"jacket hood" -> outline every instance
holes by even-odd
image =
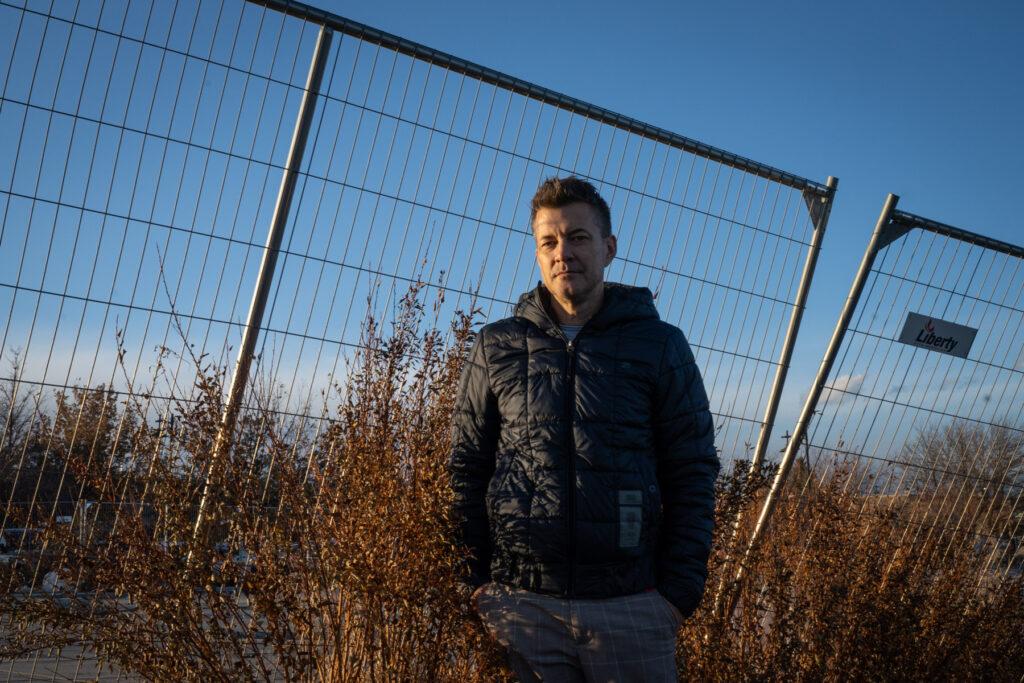
[[[607,281],[604,285],[604,296],[601,308],[591,319],[586,322],[586,327],[591,330],[600,330],[638,320],[659,318],[651,291],[645,287],[636,287]],[[558,327],[554,317],[550,312],[549,303],[550,293],[542,282],[538,282],[537,287],[521,295],[514,309],[514,315],[529,320],[546,332],[555,334]]]

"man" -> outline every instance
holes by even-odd
[[[450,467],[462,542],[469,551],[468,584],[474,588],[472,599],[490,633],[507,649],[512,669],[524,681],[676,681],[675,644],[678,627],[696,608],[703,593],[713,525],[714,483],[719,469],[706,393],[689,347],[680,329],[659,320],[650,290],[604,282],[604,271],[617,253],[608,206],[590,182],[570,177],[545,180],[531,201],[531,220],[542,283],[519,299],[512,317],[484,326],[476,338],[461,379],[454,417]]]

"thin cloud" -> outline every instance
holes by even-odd
[[[864,374],[856,375],[843,375],[835,379],[824,391],[824,402],[841,403],[846,400],[851,400],[855,397],[851,395],[859,392],[865,378]]]

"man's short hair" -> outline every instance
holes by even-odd
[[[611,233],[611,220],[610,211],[607,203],[600,195],[594,185],[583,179],[573,176],[568,176],[563,178],[552,177],[547,179],[540,185],[531,202],[531,212],[530,216],[531,230],[537,213],[540,208],[558,208],[575,203],[583,203],[589,205],[596,212],[602,237],[609,237]]]

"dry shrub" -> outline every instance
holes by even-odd
[[[462,561],[453,543],[446,472],[452,407],[473,319],[462,315],[453,327],[452,342],[425,325],[420,286],[403,299],[394,329],[386,333],[371,319],[365,325],[362,346],[335,394],[337,409],[325,419],[299,422],[275,410],[280,401],[266,391],[255,410],[244,411],[230,447],[219,460],[212,457],[222,410],[223,370],[198,360],[194,393],[173,402],[173,419],[151,420],[146,390],[117,405],[108,389],[79,390],[58,401],[58,414],[37,420],[52,435],[35,457],[57,473],[71,499],[97,501],[76,507],[74,524],[46,523],[27,568],[3,565],[0,655],[11,658],[52,646],[85,645],[118,669],[155,680],[469,681],[506,679],[500,653],[472,614],[456,580]],[[679,642],[683,678],[694,680],[976,679],[1017,680],[1023,672],[1024,600],[1020,578],[997,586],[981,580],[981,557],[967,539],[945,532],[908,546],[903,533],[912,502],[881,506],[880,499],[848,485],[851,472],[841,472],[781,500],[765,544],[752,556],[736,613],[728,620],[713,611],[714,595],[734,572],[739,541],[748,535],[772,472],[771,466],[751,477],[742,462],[718,484],[717,533],[704,605],[682,630]],[[52,520],[52,504],[17,508],[25,527]],[[203,524],[195,524],[207,473],[211,484]],[[792,481],[819,481],[798,468]]]
[[[713,610],[710,598],[684,627],[679,643],[685,680],[1019,680],[1024,673],[1024,581],[1019,577],[998,581],[1005,566],[986,566],[990,551],[970,533],[929,525],[932,496],[903,501],[902,506],[878,505],[874,495],[849,484],[863,479],[860,471],[841,467],[822,478],[795,468],[787,494],[779,498],[765,542],[749,560],[736,611],[729,620]],[[750,478],[743,463],[719,483],[718,536],[712,562],[712,575],[722,579],[736,572],[734,563],[725,564],[727,527],[720,523],[744,508],[748,522],[760,508],[768,477]],[[925,532],[913,533],[923,524]]]
[[[99,447],[88,417],[73,425],[65,399],[49,458],[65,465],[79,498],[93,501],[87,511],[78,504],[74,525],[47,523],[48,504],[26,514],[46,526],[38,538],[35,576],[7,576],[2,607],[4,657],[19,657],[42,648],[83,644],[118,669],[155,680],[471,681],[505,679],[499,652],[469,608],[465,590],[457,582],[462,557],[452,543],[451,492],[446,473],[451,413],[465,352],[471,342],[472,315],[459,315],[448,344],[439,330],[425,329],[421,285],[404,296],[389,334],[372,319],[365,321],[360,350],[350,359],[343,385],[335,387],[337,409],[325,419],[302,422],[271,410],[275,398],[263,396],[258,409],[243,413],[235,438],[220,458],[213,458],[221,416],[223,371],[194,358],[199,367],[193,394],[174,403],[174,420],[144,420],[146,392],[136,391],[114,419],[109,408],[101,410],[104,440],[122,425],[117,448]],[[75,391],[85,415],[98,412],[93,391]],[[207,474],[211,482],[201,524],[195,524]],[[43,591],[42,576],[60,577],[58,590]],[[87,434],[90,440],[68,438],[71,433]]]

